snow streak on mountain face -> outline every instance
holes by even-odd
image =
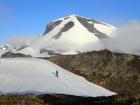
[[[93,50],[99,50],[104,49],[104,46],[100,40],[108,38],[115,29],[116,28],[112,26],[104,23],[97,20],[88,19],[83,17],[72,15],[70,16],[53,21],[55,22],[50,22],[47,26],[45,31],[42,37],[33,43],[30,44],[29,47],[25,48],[26,49],[21,50],[21,52],[30,54],[34,56],[43,56],[50,55],[63,54],[61,55],[70,54],[76,54],[79,52],[83,52]],[[91,49],[87,47],[91,45],[92,45],[92,49]]]
[[[45,60],[41,60],[33,58],[9,58],[7,59],[0,59],[0,84],[1,82],[0,89],[0,93],[14,93],[18,94],[25,93],[44,94],[64,94],[80,96],[94,97],[103,96],[109,96],[117,94],[102,87],[91,83],[86,80],[82,77],[69,72],[66,70],[50,62]]]
[[[110,35],[112,31],[113,30],[108,29],[111,28],[113,28],[113,26],[109,25],[106,24],[96,20],[84,18],[85,17],[76,16],[72,16],[74,15],[67,17],[63,19],[55,21],[56,22],[51,22],[47,25],[45,33],[42,35],[45,35],[55,28],[57,26],[64,20],[74,17],[77,18],[77,19],[81,24],[82,25],[90,32],[95,34],[97,37],[101,39],[104,38],[108,37],[108,35]],[[67,23],[66,23],[59,33],[59,35],[63,32],[65,32],[72,28],[74,26],[74,22],[70,21]],[[103,25],[103,29],[98,29],[102,27]],[[109,28],[107,29],[104,28]],[[99,26],[101,27],[98,27]]]

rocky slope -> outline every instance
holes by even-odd
[[[17,94],[13,95],[9,94],[10,95],[4,95],[0,96],[0,105],[138,105],[140,104],[140,100],[132,98],[127,99],[127,100],[123,98],[121,98],[121,96],[102,97],[94,98],[86,97],[82,97],[66,95],[48,95],[36,96],[31,94],[23,95],[15,95]]]
[[[23,95],[4,95],[0,96],[0,105],[140,105],[140,87],[139,89],[140,83],[140,57],[138,56],[111,52],[107,50],[102,50],[104,51],[95,51],[87,53],[75,55],[63,55],[56,56],[49,58],[43,58],[51,61],[72,72],[85,77],[88,80],[104,87],[115,92],[120,93],[116,96],[106,97],[91,98],[87,97],[80,97],[64,95],[48,95],[36,96],[31,94]]]
[[[118,53],[114,53],[107,50],[102,50],[104,51],[95,51],[87,53],[75,55],[56,56],[49,58],[43,58],[49,60],[70,71],[79,75],[81,75],[83,76],[88,80],[92,82],[102,86],[113,91],[123,95],[126,97],[131,97],[140,98],[140,87],[139,89],[140,83],[140,58],[139,56],[124,54]]]
[[[1,58],[14,58],[18,57],[29,58],[33,56],[29,55],[28,55],[20,53],[15,53],[11,51],[8,51],[1,55]]]
[[[140,88],[139,90],[140,82],[140,57],[138,56],[125,54],[115,53],[105,50],[101,51],[95,52],[97,51],[82,54],[74,55],[56,56],[49,58],[43,58],[54,62],[70,71],[83,76],[90,81],[116,92],[120,94],[116,96],[106,97],[98,97],[96,98],[72,96],[68,95],[62,95],[58,94],[54,95],[52,94],[48,95],[36,96],[32,94],[22,95],[13,95],[15,94],[9,95],[4,95],[0,96],[0,105],[140,105]]]

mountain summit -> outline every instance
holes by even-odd
[[[62,55],[69,54],[76,54],[79,52],[83,52],[93,50],[99,50],[104,49],[104,46],[101,41],[103,39],[108,38],[115,29],[115,27],[105,23],[99,21],[94,19],[90,19],[83,17],[82,17],[75,15],[72,15],[65,17],[54,21],[49,23],[48,24],[44,33],[42,37],[36,41],[32,43],[26,48],[20,51],[30,54],[34,56],[39,56],[54,55],[58,54]],[[92,49],[88,47],[92,46]]]
[[[70,16],[59,19],[53,22],[50,22],[47,26],[45,31],[43,35],[45,35],[51,31],[63,22],[66,21],[67,21],[64,25],[64,26],[58,34],[60,35],[56,36],[56,39],[60,37],[58,36],[62,36],[60,34],[63,32],[65,32],[69,30],[74,27],[74,24],[75,26],[77,21],[85,28],[90,32],[95,34],[97,37],[101,39],[106,37],[112,33],[112,28],[114,28],[114,27],[110,25],[99,21],[94,19],[90,19],[83,17],[82,17],[75,15],[70,15]]]

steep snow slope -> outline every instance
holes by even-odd
[[[80,96],[89,96],[93,97],[104,96],[109,96],[117,94],[104,88],[97,85],[91,83],[86,80],[82,77],[69,72],[54,64],[48,61],[36,59],[35,58],[27,59],[19,58],[17,59],[11,58],[7,59],[0,59],[0,92],[3,93],[26,93],[45,94],[49,93],[54,94],[66,94]],[[58,72],[59,77],[56,77],[56,69]]]
[[[26,49],[21,50],[21,52],[31,54],[29,55],[37,56],[41,56],[61,54],[63,55],[68,54],[76,54],[79,52],[83,52],[85,49],[86,51],[93,50],[99,50],[104,49],[104,44],[100,41],[103,39],[104,39],[108,38],[115,29],[116,28],[112,26],[104,23],[97,20],[89,19],[82,17],[74,15],[72,15],[67,17],[59,19],[53,22],[51,22],[47,25],[46,30],[43,36],[38,40],[33,43],[30,44],[29,47],[25,48]],[[90,49],[86,48],[90,45],[94,46],[91,48],[93,49]]]

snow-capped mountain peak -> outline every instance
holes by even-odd
[[[101,40],[104,39],[108,38],[115,29],[116,28],[108,24],[106,24],[97,20],[78,16],[79,15],[71,15],[63,18],[58,19],[52,22],[48,23],[45,31],[42,37],[36,41],[30,44],[29,47],[26,48],[21,51],[22,52],[30,54],[34,56],[40,56],[40,54],[44,56],[44,54],[50,55],[63,54],[61,55],[68,54],[77,54],[77,52],[83,52],[93,50],[99,50],[104,49],[104,46]],[[88,49],[90,45],[91,46],[92,44],[92,49]]]
[[[86,17],[81,17],[77,15],[74,14],[63,18],[61,18],[59,19],[49,23],[47,26],[45,31],[43,35],[47,34],[49,32],[57,26],[63,23],[63,22],[67,22],[65,23],[65,27],[68,27],[69,24],[69,28],[71,28],[75,25],[73,24],[77,22],[77,21],[90,32],[92,33],[96,33],[96,35],[100,38],[105,37],[108,35],[110,35],[111,33],[115,28],[115,27],[100,21],[94,19],[84,18]],[[97,34],[100,34],[99,37]],[[109,29],[112,28],[112,30]],[[71,23],[71,27],[70,26]],[[107,35],[105,35],[106,33]]]

